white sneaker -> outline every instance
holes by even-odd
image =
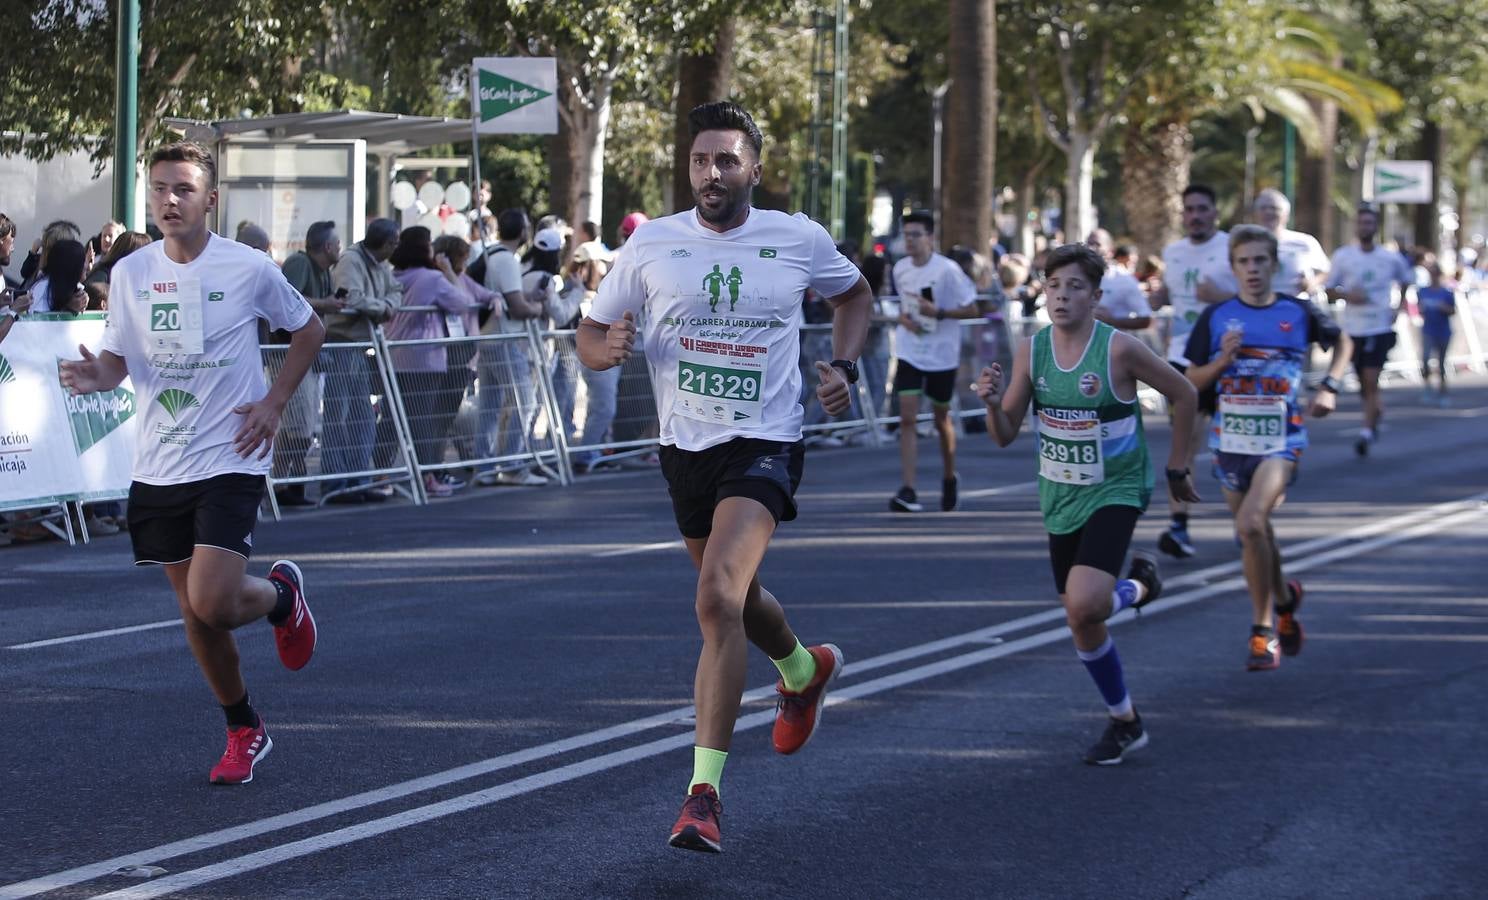
[[[106,522],[96,517],[89,517],[86,522],[87,530],[90,536],[109,536],[118,534],[120,530],[118,526],[110,522]]]
[[[452,488],[440,481],[433,474],[426,474],[424,480],[424,485],[427,495],[433,497],[446,497],[450,496],[455,492]]]
[[[530,470],[503,471],[496,476],[497,483],[505,485],[526,486],[543,486],[548,484],[548,478]]]
[[[842,438],[829,434],[814,437],[808,441],[809,446],[817,448],[824,448],[835,449],[845,447],[846,443]]]

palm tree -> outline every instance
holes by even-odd
[[[988,253],[993,235],[992,205],[996,143],[997,100],[996,91],[996,0],[951,0],[949,8],[950,35],[948,61],[951,85],[947,100],[945,120],[946,150],[943,183],[951,188],[944,192],[941,230],[943,245],[961,244],[981,253]]]
[[[1307,153],[1324,158],[1306,169],[1307,187],[1301,192],[1310,206],[1297,203],[1300,224],[1321,222],[1331,198],[1332,149],[1336,132],[1336,112],[1329,112],[1328,105],[1350,117],[1366,135],[1377,130],[1379,117],[1400,108],[1401,97],[1387,85],[1340,67],[1342,51],[1334,30],[1317,16],[1291,10],[1278,15],[1255,6],[1246,10],[1235,4],[1225,31],[1232,36],[1243,23],[1261,27],[1252,34],[1248,59],[1252,60],[1237,77],[1234,56],[1203,54],[1206,67],[1165,68],[1148,74],[1146,96],[1135,99],[1128,110],[1123,172],[1123,199],[1133,233],[1143,253],[1156,253],[1179,233],[1181,195],[1193,156],[1189,127],[1195,118],[1236,103],[1246,105],[1258,123],[1273,113],[1293,124]]]

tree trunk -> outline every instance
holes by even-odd
[[[677,66],[677,88],[675,95],[673,175],[667,205],[669,213],[690,208],[693,202],[689,171],[689,157],[691,142],[687,118],[689,112],[698,105],[728,98],[731,87],[736,23],[733,17],[724,20],[713,36],[714,40],[711,49],[695,54],[685,52],[679,55]]]
[[[1094,229],[1093,188],[1094,160],[1098,142],[1091,133],[1072,129],[1069,135],[1068,144],[1063,225],[1064,242],[1082,241]]]
[[[558,132],[550,141],[550,210],[573,223],[591,220],[598,223],[602,214],[603,154],[611,107],[611,81],[607,78],[597,79],[592,89],[595,96],[586,98],[574,90],[572,73],[560,58],[558,69],[560,115]]]
[[[1294,228],[1313,235],[1325,249],[1336,246],[1336,217],[1333,207],[1333,197],[1336,163],[1338,120],[1338,108],[1334,102],[1312,98],[1309,102],[1319,122],[1322,145],[1320,154],[1304,154],[1299,163],[1299,176],[1294,204]],[[1336,66],[1343,66],[1340,56],[1333,61]]]
[[[1182,192],[1189,180],[1193,152],[1191,134],[1187,120],[1181,118],[1173,121],[1153,123],[1145,127],[1133,120],[1127,127],[1122,157],[1122,201],[1126,216],[1126,226],[1142,257],[1159,256],[1164,247],[1179,236],[1182,222]]]
[[[944,184],[954,186],[943,201],[942,246],[960,244],[988,256],[994,236],[993,207],[997,101],[996,92],[996,67],[995,0],[950,0],[950,34],[948,70],[952,85],[946,98]]]
[[[1443,176],[1444,142],[1441,128],[1435,121],[1428,119],[1423,123],[1416,158],[1432,162],[1431,202],[1415,205],[1413,244],[1440,253],[1440,231],[1438,207],[1440,200],[1440,183]]]

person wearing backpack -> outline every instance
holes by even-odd
[[[513,455],[523,451],[528,443],[525,423],[536,417],[537,401],[532,364],[525,341],[482,341],[478,353],[478,390],[479,424],[476,453],[481,459]],[[481,334],[524,334],[527,320],[544,315],[543,303],[530,301],[523,289],[522,270],[518,255],[530,226],[525,210],[514,208],[503,210],[497,217],[497,244],[489,248],[479,261],[484,263],[481,280],[486,288],[502,296],[505,315],[489,317],[482,325]],[[496,466],[488,464],[476,477],[476,482],[484,487],[498,484],[538,486],[548,483],[546,477],[528,468],[497,472]]]

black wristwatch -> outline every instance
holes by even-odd
[[[1330,375],[1326,375],[1321,381],[1318,386],[1319,390],[1327,391],[1335,394],[1339,393],[1340,386],[1338,381]]]
[[[849,384],[856,384],[859,378],[859,374],[857,365],[854,361],[843,359],[835,359],[830,362],[831,366],[840,369],[843,373],[846,380]]]
[[[1166,468],[1165,473],[1166,477],[1169,482],[1180,482],[1189,477],[1191,473],[1189,469],[1176,469]]]

